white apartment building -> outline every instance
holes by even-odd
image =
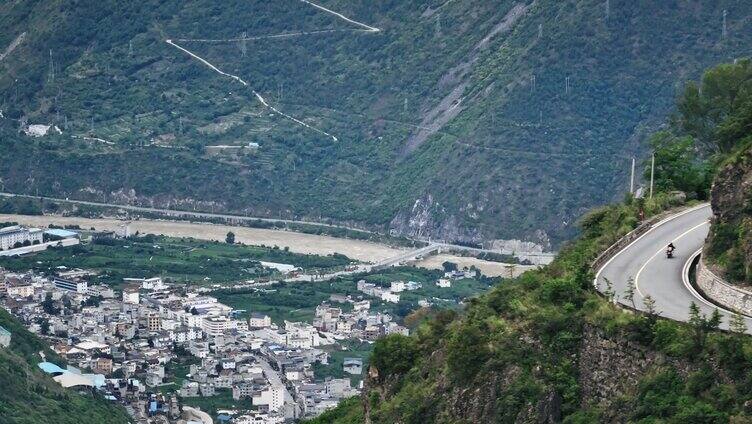
[[[261,405],[268,405],[270,411],[277,412],[281,410],[284,406],[284,394],[285,388],[281,385],[271,385],[261,391],[253,393],[252,404],[256,406]]]
[[[139,304],[140,300],[140,298],[139,293],[137,289],[124,289],[122,294],[122,298],[124,303],[133,304]]]
[[[83,294],[88,292],[88,283],[84,280],[71,280],[58,277],[53,277],[53,282],[56,287],[61,290],[74,292]]]
[[[398,293],[404,291],[405,289],[405,283],[402,281],[392,281],[390,285],[390,291],[394,293]]]
[[[194,315],[189,312],[181,312],[178,316],[182,324],[188,327],[195,328],[202,328],[203,322],[204,317],[199,315]]]
[[[202,331],[209,336],[215,336],[222,335],[226,331],[234,328],[234,322],[225,317],[212,316],[208,316],[203,318],[202,325]]]
[[[384,301],[394,303],[399,303],[400,299],[400,295],[395,293],[389,292],[383,292],[381,295],[381,299]]]
[[[0,228],[0,250],[8,250],[14,248],[15,243],[23,243],[28,242],[32,244],[43,243],[43,230],[38,228],[28,228],[17,225],[14,226]]]
[[[267,315],[259,313],[251,313],[249,320],[249,326],[252,328],[263,328],[270,327],[272,323],[271,318]]]

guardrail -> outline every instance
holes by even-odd
[[[618,240],[601,253],[591,264],[591,268],[597,271],[617,253],[648,231],[665,217],[662,213],[647,220]]]

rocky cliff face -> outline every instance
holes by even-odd
[[[706,242],[705,254],[710,266],[723,275],[732,282],[743,284],[749,284],[752,280],[752,149],[746,149],[731,158],[720,170],[714,181],[711,193],[711,204],[714,216],[710,233]]]
[[[494,239],[495,230],[490,231],[485,227],[474,222],[484,211],[488,202],[468,203],[455,212],[438,201],[435,196],[429,193],[416,199],[411,207],[399,211],[390,222],[389,227],[390,232],[405,236],[427,239],[441,240],[452,243],[464,243],[482,245],[505,252],[513,252],[538,253],[552,250],[552,244],[548,234],[542,229],[533,230],[525,235],[525,240],[509,239]],[[515,231],[509,231],[508,234],[515,234]],[[523,232],[516,235],[522,236]]]

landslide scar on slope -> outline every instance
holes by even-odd
[[[462,103],[464,99],[463,94],[470,81],[470,74],[481,53],[488,45],[493,36],[509,32],[514,26],[528,11],[536,3],[534,2],[529,5],[518,3],[514,5],[499,23],[495,25],[487,35],[475,45],[466,58],[447,72],[438,82],[438,86],[452,87],[451,91],[439,101],[439,103],[427,109],[423,116],[418,128],[408,139],[403,149],[403,156],[410,154],[426,141],[429,137],[435,134],[462,111],[464,107]]]

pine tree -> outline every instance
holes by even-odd
[[[628,300],[631,304],[634,309],[635,307],[635,302],[634,300],[636,288],[634,280],[632,277],[629,277],[627,281],[627,286],[624,292],[624,299]]]
[[[643,299],[643,303],[646,311],[649,316],[649,317],[654,318],[659,315],[660,315],[660,313],[656,308],[656,303],[654,299],[650,295],[646,295]]]
[[[729,322],[729,326],[732,332],[740,334],[746,333],[747,327],[744,318],[739,314],[733,314]]]
[[[710,330],[718,330],[722,322],[722,317],[718,309],[716,308],[715,308],[710,318],[707,322],[707,329]]]
[[[704,315],[700,311],[699,307],[693,301],[689,308],[689,323],[692,327],[694,331],[694,341],[695,349],[700,350],[704,344],[706,330],[708,326],[708,321]]]
[[[616,293],[614,292],[612,283],[609,279],[604,277],[605,287],[606,285],[604,292],[603,290],[603,294],[607,297],[609,301],[614,302],[616,297]]]

